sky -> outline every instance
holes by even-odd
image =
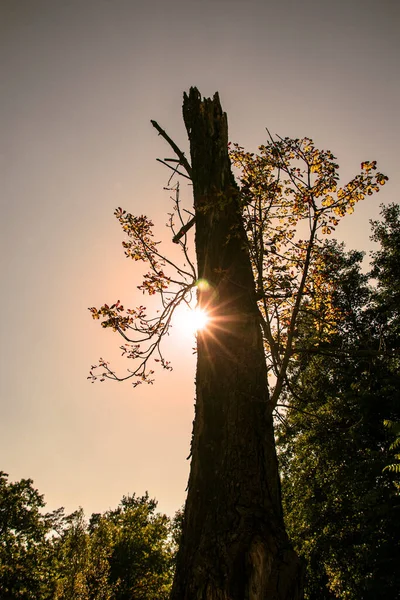
[[[398,159],[400,88],[399,72],[400,44],[400,5],[398,0],[245,0],[146,0],[0,0],[0,254],[2,311],[0,325],[0,468],[14,480],[31,477],[51,510],[64,505],[69,512],[82,505],[87,515],[116,507],[123,495],[148,493],[159,501],[159,510],[171,515],[184,503],[189,467],[188,457],[193,417],[195,364],[193,337],[177,327],[167,342],[167,356],[175,370],[158,373],[153,387],[108,382],[91,384],[87,378],[90,367],[100,357],[119,363],[119,339],[90,318],[89,307],[118,301],[132,307],[148,302],[137,289],[142,268],[124,258],[122,246],[123,234],[112,212],[119,206],[134,214],[145,214],[154,221],[158,238],[171,250],[171,237],[165,225],[171,205],[165,186],[170,175],[156,159],[173,155],[149,121],[155,119],[187,154],[188,144],[181,115],[182,93],[194,84],[205,97],[218,91],[229,120],[230,138],[252,151],[267,140],[265,128],[284,137],[312,137],[318,147],[332,150],[339,160],[343,182],[359,171],[361,161],[374,159],[391,180],[378,196],[366,200],[339,226],[336,236],[351,248],[370,250],[369,219],[379,217],[379,203],[398,202],[400,187]],[[183,180],[182,191],[189,198],[190,190]]]

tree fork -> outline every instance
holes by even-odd
[[[196,88],[191,88],[189,95],[184,94],[183,115],[190,142],[196,230],[195,241],[199,276],[203,283],[198,285],[199,303],[210,314],[211,320],[207,330],[198,333],[195,417],[192,442],[192,460],[182,534],[171,600],[302,600],[302,569],[299,560],[290,545],[283,523],[278,468],[275,448],[271,407],[268,396],[267,371],[258,314],[255,285],[241,216],[240,195],[232,173],[228,150],[228,133],[227,118],[221,107],[218,94],[211,99],[202,99]]]

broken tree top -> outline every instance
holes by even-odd
[[[183,115],[189,136],[196,122],[199,127],[198,121],[201,120],[206,128],[208,134],[215,138],[219,138],[222,143],[228,143],[228,136],[227,115],[222,109],[218,92],[214,94],[213,98],[202,98],[200,93],[196,87],[191,87],[188,95],[184,92],[183,103]]]

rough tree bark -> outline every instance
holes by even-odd
[[[211,99],[202,99],[196,88],[184,95],[183,114],[190,141],[196,227],[196,248],[199,276],[207,283],[199,288],[199,303],[211,313],[212,320],[207,330],[198,334],[195,417],[192,444],[192,458],[181,545],[179,550],[171,600],[300,600],[302,596],[302,571],[300,563],[290,544],[284,528],[280,495],[280,486],[274,439],[271,407],[269,403],[266,366],[256,301],[256,294],[251,265],[245,242],[246,236],[241,217],[239,193],[232,173],[228,152],[227,118],[221,107],[218,94]]]

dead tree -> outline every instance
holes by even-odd
[[[266,366],[254,280],[242,219],[240,194],[232,173],[228,150],[227,118],[221,107],[218,94],[211,99],[202,99],[196,88],[184,95],[183,114],[190,142],[196,232],[195,237],[198,271],[202,285],[198,285],[199,303],[212,317],[207,330],[198,334],[195,417],[192,444],[192,458],[181,544],[179,550],[171,600],[296,600],[302,598],[302,579],[300,562],[290,545],[283,523],[279,477],[273,430],[272,407],[269,401]]]
[[[200,306],[211,318],[206,330],[198,332],[195,417],[192,442],[192,459],[182,536],[171,599],[178,600],[301,600],[302,596],[302,569],[285,533],[281,504],[279,476],[275,449],[272,413],[285,387],[291,385],[288,367],[293,354],[307,350],[297,338],[297,322],[301,310],[319,323],[319,352],[337,319],[331,308],[332,281],[320,277],[325,258],[323,237],[330,234],[344,215],[353,212],[355,204],[384,185],[388,178],[376,169],[376,161],[363,161],[360,172],[346,186],[338,187],[338,166],[332,152],[316,149],[311,139],[271,138],[256,157],[234,144],[229,155],[227,121],[216,93],[213,99],[203,99],[194,87],[184,96],[183,115],[190,142],[191,162],[155,120],[151,122],[177,155],[160,161],[175,173],[193,181],[194,213],[187,222],[180,211],[178,186],[174,205],[180,228],[177,232],[172,214],[169,219],[174,242],[181,244],[185,262],[181,267],[164,256],[153,236],[151,220],[144,216],[134,216],[118,207],[115,213],[129,239],[123,242],[126,257],[143,261],[151,268],[138,288],[151,295],[161,294],[162,310],[157,317],[147,316],[145,307],[125,310],[120,302],[90,309],[93,319],[103,318],[102,324],[123,336],[122,354],[137,362],[124,378],[117,375],[103,358],[91,369],[89,379],[133,380],[133,386],[152,381],[151,359],[169,369],[160,348],[161,339],[168,333],[174,311],[181,302],[188,304],[196,287]],[[187,232],[195,223],[196,268],[188,255]],[[230,156],[241,170],[240,191],[232,174]],[[298,224],[309,226],[308,241],[295,234]],[[277,380],[269,397],[267,377],[269,367]]]

